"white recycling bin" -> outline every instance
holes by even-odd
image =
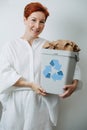
[[[44,88],[45,89],[47,93],[56,94],[61,94],[65,91],[63,89],[64,85],[69,84],[71,84],[73,79],[75,67],[76,66],[76,62],[79,61],[79,54],[78,52],[68,51],[60,50],[46,49],[42,49],[41,54],[41,84],[42,88]]]

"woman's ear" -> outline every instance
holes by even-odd
[[[26,17],[23,17],[24,24],[26,25],[26,21],[27,21]]]

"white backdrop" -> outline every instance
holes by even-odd
[[[83,82],[83,86],[81,90],[76,92],[70,97],[61,101],[60,108],[61,109],[59,119],[59,124],[57,130],[87,130],[87,82],[87,73],[86,75],[87,69],[87,21],[87,0],[36,0],[39,2],[40,2],[45,5],[48,9],[50,13],[50,15],[46,23],[46,26],[41,36],[49,40],[64,39],[69,39],[74,41],[79,45],[81,49],[80,56],[80,60],[79,65],[81,69],[82,80]],[[22,35],[24,30],[23,17],[23,9],[26,4],[32,1],[36,1],[35,0],[0,0],[0,50],[1,50],[4,44],[8,41],[16,38],[21,36]]]

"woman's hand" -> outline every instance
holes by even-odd
[[[23,77],[19,79],[14,85],[16,88],[16,86],[21,87],[25,87],[30,88],[35,91],[35,92],[44,96],[46,95],[46,94],[45,90],[38,85],[34,83],[31,83],[27,81],[23,78]]]
[[[64,93],[59,95],[60,97],[64,98],[68,97],[76,90],[78,82],[78,80],[73,80],[72,84],[68,85],[65,85],[64,89]]]
[[[38,85],[34,83],[31,83],[31,88],[38,94],[40,94],[44,96],[46,95],[46,91]]]

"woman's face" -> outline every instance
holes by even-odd
[[[24,22],[26,27],[26,31],[30,36],[34,38],[38,37],[38,36],[42,31],[44,29],[45,23],[45,14],[43,12],[37,11],[38,12],[34,12],[27,18],[28,19],[24,18]]]

